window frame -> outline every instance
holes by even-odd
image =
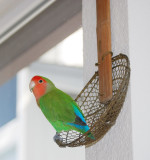
[[[5,57],[0,59],[0,61],[3,61],[3,65],[0,66],[0,75],[2,75],[0,81],[0,85],[9,79],[17,73],[21,69],[28,65],[47,51],[59,43],[64,39],[80,28],[81,28],[82,24],[82,0],[58,0],[51,5],[33,19],[28,23],[26,24],[3,42],[0,46],[0,57]],[[0,141],[4,139],[10,132],[9,137],[5,143],[0,143],[0,153],[5,153],[11,148],[16,146],[20,147],[21,145],[21,150],[17,151],[17,159],[25,159],[25,154],[23,151],[24,147],[23,144],[22,137],[20,137],[20,132],[17,127],[23,128],[22,133],[26,136],[24,132],[24,126],[19,126],[21,124],[25,125],[22,119],[24,115],[22,115],[23,105],[19,110],[19,104],[17,104],[17,118],[11,121],[7,124],[0,128]],[[40,29],[45,26],[43,30]],[[26,74],[28,72],[25,68]],[[41,32],[39,36],[39,31]],[[83,153],[82,157],[85,154]],[[19,46],[18,44],[19,41]]]

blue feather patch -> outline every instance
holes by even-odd
[[[75,127],[80,130],[84,130],[82,131],[86,132],[90,129],[89,128],[87,124],[86,126],[86,122],[82,114],[78,108],[74,105],[73,104],[74,111],[77,117],[78,116],[85,124],[85,125],[81,125],[73,123],[67,123],[67,124]]]
[[[80,117],[83,122],[86,123],[86,122],[82,114],[76,106],[73,106],[75,114],[79,117]]]
[[[84,126],[73,123],[67,123],[67,124],[75,127],[80,130],[84,130],[82,131],[87,132],[89,129],[88,125]]]

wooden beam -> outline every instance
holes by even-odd
[[[112,98],[112,72],[111,53],[111,34],[110,15],[110,0],[98,0],[96,1],[97,5],[97,43],[98,61],[98,67],[100,79],[99,85],[100,95],[100,101],[104,103]]]

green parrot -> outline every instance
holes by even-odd
[[[89,129],[89,128],[85,120],[85,118],[81,110],[78,106],[76,102],[67,94],[55,87],[55,85],[48,79],[44,77],[40,76],[34,76],[31,80],[30,84],[29,85],[30,90],[32,91],[35,97],[37,104],[40,108],[47,119],[55,129],[56,130],[56,134],[54,137],[54,141],[59,140],[61,140],[58,134],[62,131],[66,131],[75,130],[81,133],[86,133]],[[92,138],[90,139],[95,139],[93,135],[90,133],[88,133],[88,137]]]

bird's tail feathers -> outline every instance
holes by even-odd
[[[67,123],[67,124],[72,126],[75,127],[74,129],[82,133],[85,133],[90,130],[89,129],[88,125],[84,126],[73,123]],[[95,140],[95,138],[91,132],[90,131],[87,135],[88,137],[94,140]]]
[[[95,138],[91,132],[90,132],[86,135],[88,135],[88,137],[94,140],[95,140]]]

